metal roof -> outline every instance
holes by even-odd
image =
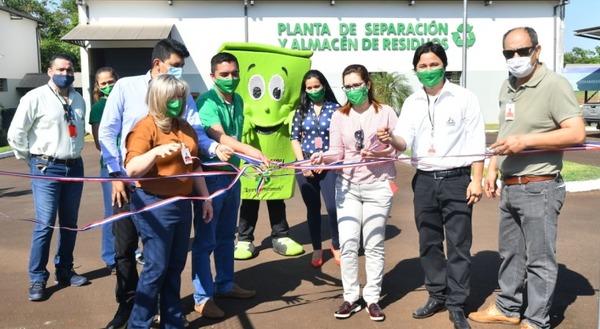
[[[100,24],[92,25],[78,25],[60,39],[83,47],[87,41],[128,41],[139,40],[150,41],[168,38],[174,25],[172,24],[146,24],[132,25]]]
[[[574,35],[577,36],[593,39],[598,40],[600,40],[600,26],[596,26],[598,27],[593,27],[576,30],[574,31]]]

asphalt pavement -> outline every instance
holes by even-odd
[[[423,276],[418,257],[418,239],[414,222],[410,181],[415,170],[404,164],[398,164],[397,191],[386,231],[386,263],[381,304],[387,316],[385,321],[377,323],[370,320],[367,313],[362,311],[345,320],[334,319],[333,312],[343,302],[339,268],[326,250],[324,267],[316,270],[310,266],[311,246],[305,218],[305,209],[299,194],[286,202],[291,237],[303,244],[308,253],[295,257],[283,257],[273,252],[269,236],[270,230],[265,204],[261,208],[255,243],[260,253],[255,259],[236,262],[236,282],[243,287],[257,290],[257,296],[249,300],[217,299],[216,303],[227,313],[223,320],[211,320],[200,317],[193,309],[192,289],[190,275],[190,258],[183,274],[181,293],[190,328],[358,328],[453,328],[446,311],[427,319],[417,320],[411,317],[412,311],[426,301],[427,293],[423,286]],[[28,179],[2,175],[0,187],[0,290],[2,297],[0,312],[0,328],[103,328],[113,316],[117,306],[114,295],[115,276],[108,274],[100,257],[100,228],[78,233],[75,254],[75,271],[90,278],[91,284],[81,287],[58,287],[51,281],[48,286],[50,298],[42,302],[29,302],[27,294],[29,280],[27,272],[32,223],[19,220],[33,217],[32,198]],[[560,264],[558,282],[551,314],[553,328],[598,328],[599,245],[600,227],[595,206],[600,199],[600,191],[569,193],[559,220],[558,259]],[[498,215],[497,200],[484,198],[475,208],[473,221],[474,241],[472,249],[473,261],[471,294],[467,302],[467,313],[489,305],[497,288],[497,272],[500,262],[497,250]],[[99,219],[104,214],[100,184],[85,183],[79,221],[80,227]],[[86,143],[83,154],[87,176],[98,176],[98,154],[92,143]],[[0,171],[27,173],[26,164],[12,157],[0,160]],[[600,164],[600,152],[568,152],[566,159],[580,159],[581,163]],[[323,247],[329,248],[327,221],[323,220]],[[504,326],[471,323],[473,328],[504,328]],[[361,256],[361,282],[364,283],[364,258]],[[51,256],[55,252],[57,231],[54,235]]]

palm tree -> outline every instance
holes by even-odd
[[[412,93],[412,89],[408,83],[408,79],[403,75],[396,72],[371,72],[371,79],[373,83],[374,89],[373,88],[375,98],[381,102],[390,105],[399,115],[404,100]]]

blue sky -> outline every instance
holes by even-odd
[[[569,4],[566,6],[565,27],[564,35],[565,35],[564,51],[566,52],[571,51],[573,47],[578,47],[590,50],[594,50],[596,46],[600,46],[600,40],[596,40],[575,36],[574,36],[573,31],[579,29],[600,26],[600,22],[599,15],[600,5],[597,0],[571,0]]]

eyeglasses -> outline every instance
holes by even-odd
[[[504,56],[506,59],[510,59],[514,57],[515,53],[516,53],[521,57],[529,56],[531,53],[534,48],[535,50],[535,46],[530,46],[532,47],[527,47],[521,48],[514,50],[503,50],[502,52]]]
[[[360,89],[365,83],[364,81],[362,82],[356,83],[349,85],[344,85],[340,88],[345,92],[351,90],[351,89],[356,90]]]
[[[357,141],[355,145],[356,149],[359,151],[363,149],[364,147],[364,133],[362,129],[358,129],[360,130],[355,131],[354,135]]]

